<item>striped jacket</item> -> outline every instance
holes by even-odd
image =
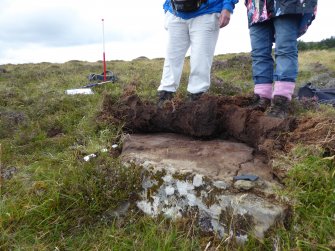
[[[274,17],[289,14],[301,14],[302,16],[299,31],[299,36],[305,33],[315,17],[317,8],[317,0],[245,0],[245,4],[247,8],[248,19],[249,27],[254,24],[261,22],[266,21]]]

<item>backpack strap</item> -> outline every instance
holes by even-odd
[[[303,86],[304,87],[299,88],[298,93],[298,98],[301,99],[305,97],[306,98],[311,98],[315,96],[316,96],[316,91],[317,91],[316,89],[312,87],[312,83],[308,83]]]
[[[299,100],[305,98],[311,98],[316,97],[318,101],[318,103],[326,104],[330,104],[334,106],[335,108],[335,88],[321,89],[319,89],[313,88],[311,83],[307,83],[307,84],[300,88],[299,88],[298,92],[298,96]]]

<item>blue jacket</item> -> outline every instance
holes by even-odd
[[[203,3],[200,7],[199,10],[192,12],[178,12],[174,10],[171,4],[171,0],[166,0],[164,4],[163,3],[163,8],[166,12],[168,11],[177,16],[183,19],[188,19],[196,17],[202,15],[206,14],[219,13],[224,9],[228,10],[229,12],[233,13],[234,8],[236,3],[240,0],[207,0],[207,3]]]

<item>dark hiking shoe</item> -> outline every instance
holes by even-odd
[[[158,101],[157,106],[160,108],[162,108],[165,101],[170,100],[174,97],[174,92],[164,91],[159,91],[158,94]]]
[[[288,115],[288,111],[290,102],[288,98],[283,96],[275,95],[272,100],[271,105],[266,115],[272,117],[283,119],[287,117]]]
[[[200,97],[205,93],[203,92],[199,92],[201,93],[191,94],[193,93],[188,93],[187,96],[187,100],[190,101],[195,101],[200,99]]]
[[[254,110],[258,110],[264,112],[270,106],[271,102],[271,100],[260,96],[256,94],[255,93],[252,99],[252,104],[248,107]]]

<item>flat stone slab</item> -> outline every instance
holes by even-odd
[[[158,134],[135,134],[129,135],[125,138],[121,157],[124,164],[134,163],[143,167],[145,174],[142,184],[143,188],[141,199],[137,202],[137,206],[146,213],[153,216],[163,214],[171,218],[183,217],[190,214],[196,215],[200,227],[206,231],[215,231],[223,236],[232,234],[242,240],[246,239],[248,234],[252,234],[260,238],[277,222],[285,219],[287,207],[274,200],[275,189],[280,189],[280,185],[274,180],[271,170],[262,156],[255,155],[255,150],[245,144],[217,139],[213,140],[199,140],[181,135],[169,133],[160,133]]]
[[[143,165],[152,165],[156,169],[160,169],[168,167],[176,172],[180,172],[184,173],[191,172],[195,172],[209,177],[212,179],[232,181],[234,176],[250,174],[258,176],[267,181],[273,181],[271,169],[267,165],[261,157],[254,156],[254,149],[242,143],[227,141],[216,139],[207,141],[194,139],[183,135],[168,133],[161,133],[159,134],[136,134],[128,135],[124,143],[122,154],[124,160],[131,160]]]

